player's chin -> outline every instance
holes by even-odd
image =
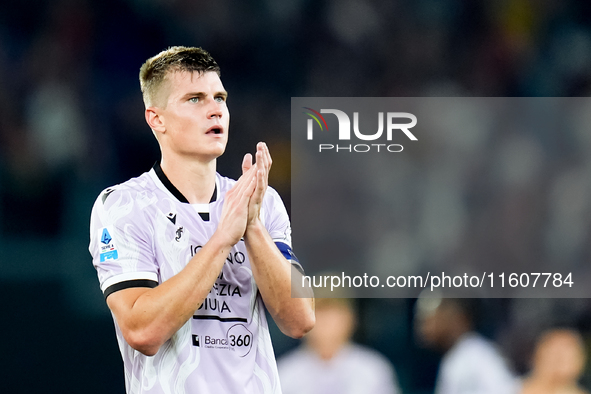
[[[214,144],[208,150],[206,154],[206,155],[210,156],[213,160],[214,159],[222,155],[225,151],[226,147],[226,143],[224,142],[220,142],[216,144]]]
[[[197,159],[200,161],[209,161],[214,160],[220,156],[225,152],[226,144],[208,144],[208,147],[201,146],[197,149],[185,149],[181,154],[188,158],[192,158]]]
[[[218,156],[222,155],[225,151],[227,143],[227,141],[225,140],[220,140],[216,145],[213,150],[215,151]]]

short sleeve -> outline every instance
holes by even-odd
[[[264,209],[265,225],[270,235],[280,251],[298,270],[303,271],[300,263],[292,249],[291,234],[291,227],[289,217],[286,209],[280,196],[273,188],[269,187],[265,196]]]
[[[121,185],[104,190],[97,199],[92,210],[90,228],[90,241],[89,250],[93,259],[93,264],[97,271],[101,289],[105,297],[116,291],[132,287],[156,287],[159,282],[159,271],[153,250],[153,228],[146,217],[145,204],[142,204],[142,198],[134,191]]]

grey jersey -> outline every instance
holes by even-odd
[[[128,346],[115,320],[116,333],[124,364],[127,393],[181,394],[186,393],[281,393],[280,385],[262,299],[253,277],[245,245],[242,240],[232,248],[213,287],[203,303],[190,320],[161,347],[154,357],[146,356]],[[152,170],[122,184],[108,188],[99,195],[92,210],[90,250],[102,290],[106,297],[113,292],[130,287],[154,287],[178,273],[210,238],[216,230],[226,193],[236,182],[216,174],[216,188],[210,204],[189,204],[179,191],[171,184],[157,164]],[[292,253],[289,218],[278,193],[268,187],[261,212],[261,219],[274,241],[287,259],[296,261]]]

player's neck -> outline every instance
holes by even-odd
[[[216,160],[204,162],[196,160],[188,161],[177,158],[165,157],[163,156],[161,162],[161,169],[169,180],[181,193],[190,203],[209,203],[213,194],[215,188]]]

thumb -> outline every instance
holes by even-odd
[[[252,156],[250,153],[246,153],[243,159],[242,166],[242,172],[243,174],[247,172],[252,166]]]

